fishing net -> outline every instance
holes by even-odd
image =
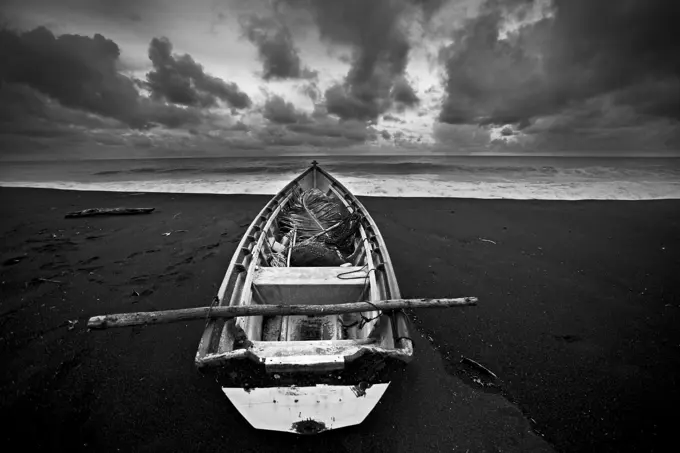
[[[335,249],[322,242],[314,240],[309,240],[295,245],[292,249],[291,254],[290,265],[294,267],[299,266],[339,266],[346,262],[344,257]]]
[[[272,251],[270,259],[270,263],[269,261],[271,267],[286,267],[287,265],[287,258],[285,254],[280,252],[273,252]]]
[[[296,242],[291,251],[290,266],[337,266],[346,262],[355,249],[354,242],[359,229],[360,215],[355,213],[351,215],[340,200],[326,195],[317,188],[295,193],[289,205],[279,218],[279,228],[285,234],[295,231]]]
[[[290,231],[296,228],[298,241],[303,241],[329,228],[335,224],[343,220],[349,213],[339,200],[325,195],[318,189],[310,189],[306,191],[294,194],[285,212],[280,216],[279,221],[280,228],[284,232]]]

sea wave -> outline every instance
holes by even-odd
[[[551,165],[506,165],[412,162],[364,162],[362,163],[331,163],[323,167],[334,173],[364,177],[371,177],[385,175],[401,176],[430,174],[440,178],[470,177],[516,179],[551,178],[600,179],[680,178],[680,167],[669,166],[649,167],[623,167],[596,165],[577,167],[562,167]],[[264,162],[258,164],[236,165],[225,166],[213,165],[166,167],[162,166],[152,167],[138,167],[95,171],[90,174],[94,177],[113,177],[138,176],[189,175],[234,175],[283,174],[302,171],[301,165],[291,164],[273,164]]]
[[[522,158],[406,157],[336,157],[323,158],[321,165],[356,194],[364,196],[431,197],[542,199],[647,199],[680,198],[680,159],[589,159]],[[252,159],[217,158],[155,159],[111,161],[83,161],[11,164],[0,167],[0,186],[38,187],[80,190],[229,194],[242,193],[274,194],[310,164],[306,159],[273,157]]]
[[[338,179],[356,196],[406,197],[501,199],[534,200],[635,200],[680,199],[680,182],[668,182],[644,181],[636,182],[622,181],[542,183],[538,182],[498,182],[444,181],[434,179],[433,174],[403,178],[378,177],[372,178],[346,177]],[[93,182],[52,181],[48,182],[28,181],[0,182],[0,186],[13,187],[25,187],[95,191],[213,194],[243,194],[274,195],[296,175],[291,174],[284,177],[273,178],[262,175],[255,177],[245,176],[228,180],[164,179],[156,180]]]

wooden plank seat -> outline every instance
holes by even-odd
[[[366,300],[368,286],[365,269],[357,266],[349,267],[262,267],[256,270],[253,279],[253,302],[261,304],[335,304]],[[342,331],[341,316],[330,315],[321,317],[293,316],[284,316],[268,317],[263,320],[262,340],[273,341],[339,340],[343,338]]]
[[[267,304],[332,304],[361,301],[366,284],[366,271],[357,265],[349,267],[262,267],[256,270],[253,278],[254,296],[256,303]]]

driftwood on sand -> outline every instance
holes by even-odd
[[[211,318],[231,318],[243,316],[297,315],[320,316],[378,310],[385,311],[406,308],[443,308],[476,305],[477,297],[463,297],[444,299],[395,299],[378,301],[320,305],[252,305],[205,307],[149,312],[128,313],[97,316],[90,318],[88,322],[88,328],[99,329],[139,325],[168,323]]]
[[[156,208],[130,208],[119,207],[115,208],[92,208],[79,211],[70,212],[65,215],[65,218],[74,218],[98,216],[113,215],[124,215],[147,214],[152,212]]]

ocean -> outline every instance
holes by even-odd
[[[593,199],[632,200],[680,198],[680,158],[543,157],[453,156],[331,156],[182,158],[0,162],[0,186],[107,191],[231,194],[274,194],[316,159],[322,167],[328,170],[356,196],[485,198],[569,200]]]

